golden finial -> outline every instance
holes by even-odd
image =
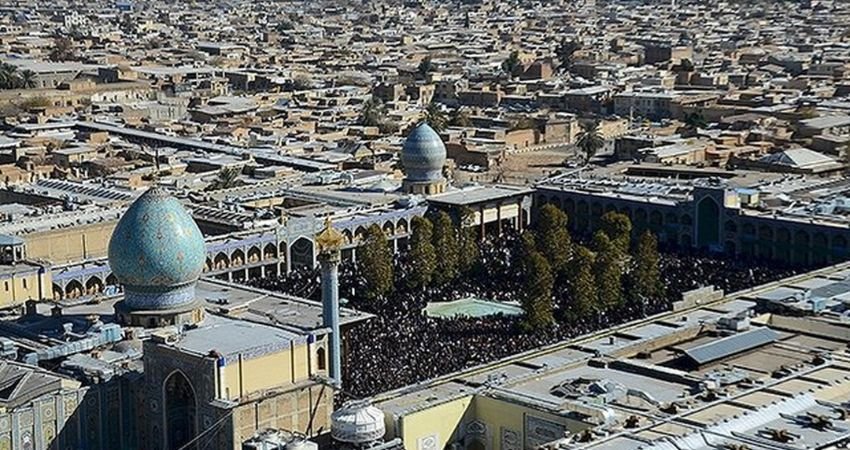
[[[316,240],[320,252],[326,252],[339,250],[345,244],[345,237],[333,227],[331,219],[329,215],[325,220],[325,228],[317,235]]]

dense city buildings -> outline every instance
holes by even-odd
[[[0,11],[0,449],[291,449],[523,450],[528,449],[832,450],[849,446],[850,341],[850,2],[835,0],[340,1],[235,0],[224,2],[6,0]]]

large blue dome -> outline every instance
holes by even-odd
[[[125,289],[125,305],[132,310],[156,310],[177,308],[194,302],[194,287],[202,272],[206,255],[204,239],[196,223],[179,201],[160,188],[152,188],[139,197],[127,210],[115,228],[108,249],[109,261],[112,272]]]
[[[401,158],[406,178],[411,181],[421,182],[436,181],[442,179],[442,170],[446,160],[446,148],[440,136],[428,124],[423,122],[411,131],[404,143],[401,154]]]

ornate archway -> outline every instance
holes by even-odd
[[[195,392],[190,382],[182,372],[175,370],[165,381],[163,385],[164,397],[164,405],[166,448],[172,450],[181,449],[193,439],[196,434],[196,423],[197,409]]]
[[[292,268],[307,267],[311,268],[315,265],[314,258],[314,246],[312,241],[305,237],[301,237],[293,243],[290,250],[292,262]]]
[[[719,245],[720,239],[720,207],[716,201],[711,197],[705,197],[699,201],[697,208],[697,243],[699,247],[706,247]]]

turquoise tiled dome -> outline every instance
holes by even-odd
[[[194,287],[203,269],[206,254],[204,239],[196,223],[179,201],[159,188],[152,188],[137,199],[124,214],[115,228],[108,249],[109,261],[112,272],[125,289],[125,305],[132,310],[156,310],[177,308],[194,302]]]
[[[401,154],[402,163],[404,167],[405,175],[408,180],[419,182],[436,181],[442,179],[442,170],[446,160],[446,148],[440,136],[428,124],[423,122],[411,131],[404,143]]]

